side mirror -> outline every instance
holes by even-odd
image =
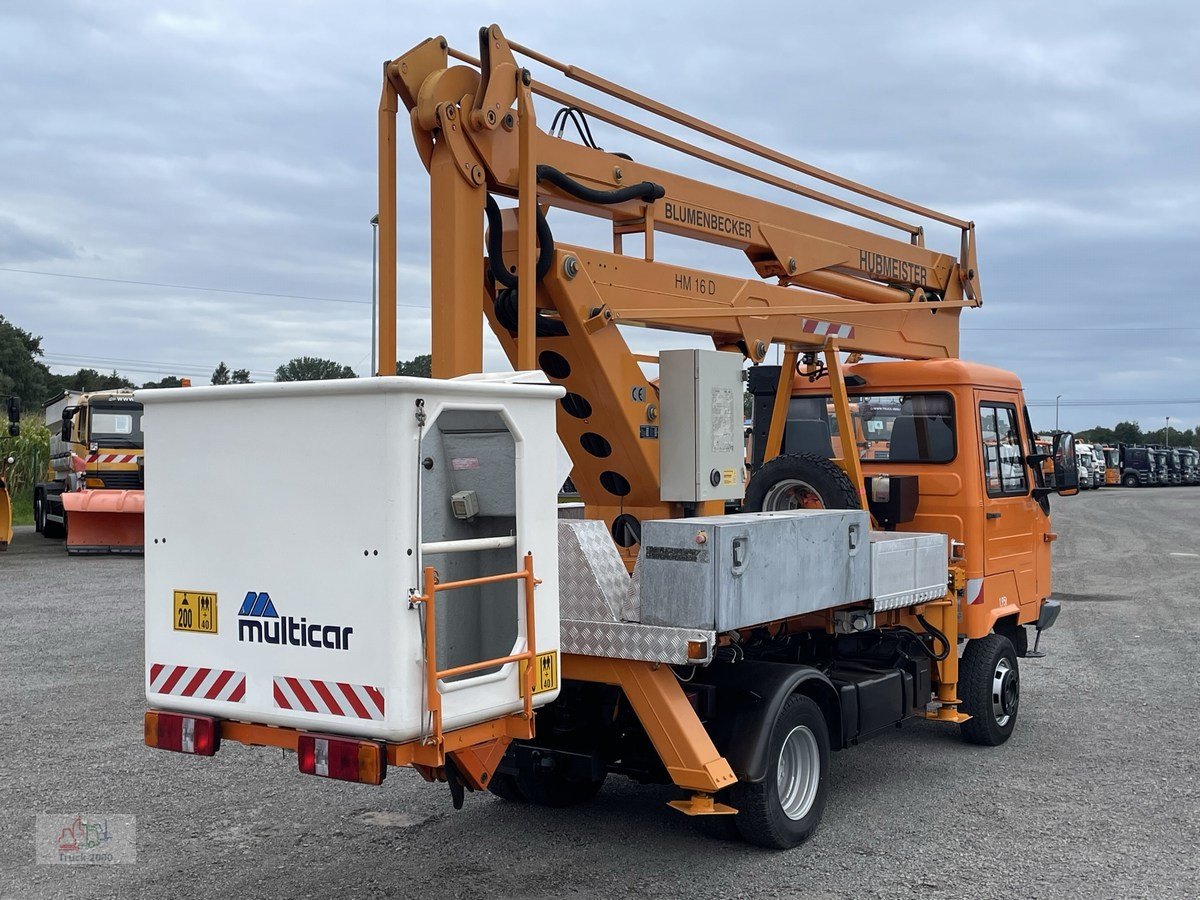
[[[1053,435],[1054,487],[1057,493],[1061,495],[1072,495],[1078,493],[1079,483],[1079,476],[1076,456],[1074,434],[1067,432],[1058,432]]]
[[[21,413],[21,408],[20,399],[15,396],[9,396],[6,402],[7,416],[10,423],[15,424],[19,422]]]
[[[61,436],[64,441],[69,439],[72,421],[77,410],[77,407],[68,407],[62,412],[61,423]]]

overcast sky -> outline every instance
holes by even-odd
[[[182,373],[204,380],[220,359],[266,380],[281,361],[303,354],[333,358],[367,375],[370,360],[371,216],[375,211],[375,118],[381,63],[436,33],[474,53],[477,27],[496,21],[514,39],[850,178],[977,222],[985,307],[964,312],[962,356],[1013,370],[1023,379],[1037,428],[1053,426],[1055,395],[1062,394],[1062,425],[1071,429],[1135,418],[1145,428],[1200,423],[1200,313],[1193,281],[1200,254],[1200,9],[1195,3],[772,3],[616,3],[531,4],[479,3],[53,2],[5,3],[0,14],[0,314],[38,335],[54,371],[116,368],[137,382]],[[428,352],[428,180],[400,125],[400,357]],[[596,140],[658,164],[668,159],[600,126]],[[737,187],[743,182],[688,159],[670,159],[673,169]],[[679,262],[707,262],[703,245],[669,245]],[[933,230],[930,245],[954,252],[957,238]],[[712,269],[737,273],[736,261],[721,255]],[[252,293],[221,293],[160,285],[184,285]],[[554,83],[553,74],[533,64],[534,77]],[[488,365],[503,366],[493,342]]]

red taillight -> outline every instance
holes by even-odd
[[[144,731],[146,746],[203,756],[213,756],[219,748],[219,732],[216,720],[210,717],[155,711],[148,711],[145,715]]]
[[[300,734],[297,749],[299,769],[302,773],[335,779],[367,784],[380,784],[386,772],[383,746],[374,742],[334,737],[328,735]]]

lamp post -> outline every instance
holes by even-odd
[[[371,326],[371,376],[377,375],[376,355],[377,335],[376,337],[377,317],[376,307],[377,303],[377,240],[379,217],[377,213],[369,219],[372,227],[372,303]]]
[[[1059,431],[1059,402],[1062,395],[1056,395],[1055,412],[1055,431]]]
[[[1169,430],[1170,416],[1166,416],[1166,429],[1165,436],[1166,448],[1169,449],[1170,447],[1169,439],[1170,435]]]

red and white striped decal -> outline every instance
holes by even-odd
[[[139,457],[135,454],[106,454],[92,453],[87,458],[87,463],[132,463],[137,461]]]
[[[802,330],[807,333],[836,338],[852,338],[856,335],[854,326],[845,324],[839,324],[818,320],[802,319]]]
[[[380,721],[384,718],[385,703],[382,691],[375,687],[338,682],[305,679],[286,676],[275,676],[274,681],[274,700],[276,708]]]
[[[150,688],[152,692],[175,696],[192,697],[233,702],[244,702],[246,679],[245,672],[203,667],[173,666],[154,663],[150,667]]]

